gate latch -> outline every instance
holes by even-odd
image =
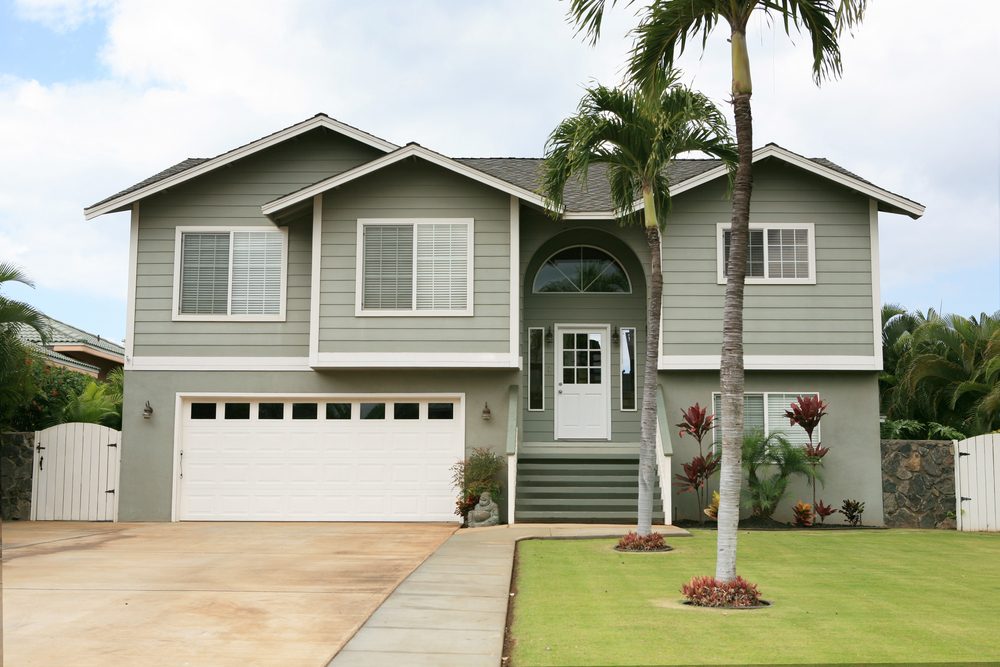
[[[962,496],[964,497],[960,497],[960,501],[964,502],[965,501],[971,501],[972,499],[972,498]]]

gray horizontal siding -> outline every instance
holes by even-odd
[[[409,161],[389,167],[324,194],[320,300],[320,353],[440,352],[504,353],[509,351],[510,303],[510,213],[509,196],[436,166],[420,161]],[[451,317],[356,317],[355,312],[357,221],[361,218],[472,218],[474,222],[473,277],[473,316]]]
[[[772,160],[755,164],[751,222],[802,222],[815,224],[816,285],[747,285],[745,295],[745,351],[746,355],[872,355],[874,347],[871,256],[868,200],[863,196],[785,164]],[[669,355],[719,355],[722,341],[721,326],[725,286],[717,284],[716,224],[729,221],[731,211],[723,182],[715,182],[677,196],[668,217],[663,240],[663,353]]]
[[[138,239],[134,339],[135,356],[308,356],[311,265],[311,222],[307,211],[280,223],[289,227],[286,309],[285,322],[172,322],[175,229],[180,226],[248,226],[275,227],[260,211],[261,204],[377,157],[378,151],[320,128],[141,201]]]

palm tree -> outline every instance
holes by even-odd
[[[28,304],[10,299],[0,294],[0,400],[6,403],[17,400],[22,391],[24,376],[24,361],[28,352],[18,336],[21,327],[29,327],[37,331],[43,342],[47,339],[47,331],[44,316]],[[6,283],[17,282],[31,286],[34,285],[21,270],[11,263],[0,262],[0,290]]]
[[[663,68],[672,68],[690,40],[700,38],[703,49],[710,33],[722,21],[729,25],[732,63],[732,95],[739,160],[732,192],[731,241],[723,316],[723,340],[720,369],[722,400],[722,448],[716,577],[726,582],[736,578],[736,547],[741,479],[740,449],[743,436],[743,304],[752,178],[751,70],[746,38],[749,21],[756,11],[777,20],[787,34],[804,31],[811,40],[813,77],[817,84],[826,78],[839,76],[842,67],[838,39],[843,29],[853,27],[861,21],[868,0],[666,0],[653,0],[641,13],[640,23],[634,32],[636,38],[629,64],[630,77],[636,81],[647,81]],[[605,8],[609,0],[571,0],[569,12],[572,22],[594,42],[599,38]],[[623,0],[623,4],[634,4],[635,0]]]
[[[660,240],[661,215],[666,213],[669,203],[666,167],[678,154],[695,151],[721,158],[730,164],[736,159],[725,117],[707,97],[677,83],[678,75],[672,71],[659,73],[641,86],[633,85],[626,88],[591,87],[586,90],[575,115],[562,121],[548,139],[542,171],[541,190],[554,214],[562,207],[565,185],[574,177],[585,183],[590,166],[606,164],[614,208],[621,224],[639,222],[635,208],[636,196],[641,193],[643,203],[642,220],[649,249],[651,286],[648,292],[647,327],[641,419],[639,492],[637,532],[642,536],[651,533],[653,486],[655,471],[656,394],[662,291]]]

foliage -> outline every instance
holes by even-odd
[[[708,414],[707,407],[703,409],[697,401],[693,406],[682,412],[682,422],[675,425],[680,429],[679,434],[680,437],[687,435],[694,437],[699,447],[699,454],[703,455],[702,445],[704,437],[714,428],[714,415]]]
[[[713,491],[712,496],[712,502],[703,510],[705,515],[716,521],[717,519],[720,500],[720,495],[718,491]]]
[[[718,471],[719,461],[711,451],[705,456],[696,456],[688,463],[682,465],[684,474],[675,474],[675,480],[680,492],[695,492],[697,504],[699,508],[703,506],[705,488],[709,479]],[[703,522],[703,517],[699,518]]]
[[[115,412],[104,423],[108,426],[117,430],[121,430],[122,413],[124,397],[124,383],[125,377],[123,368],[119,367],[110,371],[107,375],[104,381],[107,396],[111,401]]]
[[[584,188],[592,165],[604,167],[616,216],[622,225],[642,222],[649,252],[651,282],[647,290],[647,319],[651,322],[660,317],[662,294],[660,231],[662,223],[659,212],[666,213],[669,203],[668,164],[679,155],[688,152],[702,152],[730,162],[735,156],[725,117],[709,98],[682,85],[676,72],[663,70],[639,85],[610,88],[598,85],[586,89],[575,114],[559,123],[548,138],[541,173],[540,191],[553,218],[561,215],[567,183],[575,178]],[[643,385],[640,443],[640,467],[648,471],[655,461],[656,393],[656,366],[659,355],[658,329],[651,328],[646,338],[645,381]],[[638,475],[638,532],[645,535],[651,532],[653,490],[650,475]],[[640,196],[644,205],[640,208],[635,205]]]
[[[789,410],[786,410],[784,416],[789,419],[791,425],[801,426],[806,432],[811,446],[814,431],[819,425],[822,417],[826,415],[828,404],[820,399],[818,395],[797,396]]]
[[[26,363],[30,373],[32,391],[26,402],[19,405],[6,421],[5,427],[13,431],[31,431],[40,430],[63,422],[63,407],[74,397],[82,393],[93,378],[69,369],[47,365],[39,355],[32,354],[27,358]]]
[[[948,426],[934,422],[925,423],[910,419],[890,420],[888,419],[880,425],[880,436],[885,439],[908,439],[949,440],[961,440],[967,438],[963,432]]]
[[[633,531],[620,538],[617,547],[621,551],[660,551],[669,549],[665,542],[662,534],[654,532],[647,535],[640,535]]]
[[[896,304],[886,304],[882,310],[884,371],[880,376],[881,408],[891,422],[883,426],[883,432],[890,437],[939,437],[953,439],[990,432],[1000,427],[1000,312],[969,317],[953,314],[939,314],[935,310],[907,312]]]
[[[463,518],[467,516],[468,512],[472,510],[478,503],[480,496],[474,493],[463,496],[459,496],[456,502],[455,514]]]
[[[844,514],[846,522],[853,526],[862,526],[862,517],[865,507],[865,503],[860,501],[849,499],[844,499],[840,513]]]
[[[62,408],[60,416],[60,423],[90,423],[107,425],[117,417],[120,421],[114,398],[107,393],[107,386],[91,381],[81,392],[71,397]]]
[[[35,330],[44,342],[48,334],[44,316],[28,304],[8,298],[0,294],[0,428],[13,429],[21,411],[30,401],[36,390],[33,369],[36,355],[30,347],[22,342],[18,334],[25,327]],[[0,290],[7,283],[19,283],[29,286],[34,285],[19,268],[9,262],[0,262]]]
[[[793,521],[794,525],[804,527],[808,527],[813,525],[814,518],[813,507],[810,503],[806,503],[802,501],[798,501],[792,508],[794,520]]]
[[[825,523],[825,518],[837,512],[836,508],[832,506],[824,504],[822,500],[816,502],[814,509],[815,513],[820,519],[820,523]]]
[[[744,436],[742,451],[742,464],[747,476],[747,484],[744,494],[745,505],[750,508],[753,516],[759,518],[768,518],[772,516],[785,493],[792,475],[801,475],[810,480],[820,475],[819,471],[811,465],[803,449],[792,444],[778,432],[765,437],[761,431],[755,431]]]
[[[696,606],[709,607],[740,608],[757,606],[761,604],[760,594],[756,585],[749,582],[738,576],[732,581],[723,581],[710,576],[696,576],[681,588],[682,594],[689,603]]]
[[[495,501],[499,498],[501,491],[501,485],[497,478],[503,467],[503,458],[491,449],[484,447],[474,448],[468,457],[457,462],[451,467],[453,486],[459,490],[459,497],[456,504],[456,514],[464,516],[459,510],[470,502],[473,507],[483,492],[489,492]]]

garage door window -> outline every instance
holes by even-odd
[[[191,420],[212,420],[216,419],[216,413],[217,407],[216,403],[191,403]]]
[[[419,419],[419,403],[394,403],[394,419],[399,420],[414,420]]]
[[[318,418],[318,407],[316,403],[292,403],[292,420],[313,420]]]
[[[351,403],[326,403],[326,419],[331,420],[351,420]]]
[[[280,420],[284,418],[284,403],[260,403],[258,406],[258,419],[263,420]]]
[[[435,420],[450,420],[454,418],[454,403],[428,403],[428,419]]]
[[[360,415],[362,420],[380,420],[385,419],[385,403],[360,403]]]
[[[250,403],[225,403],[224,418],[227,420],[250,420]]]

